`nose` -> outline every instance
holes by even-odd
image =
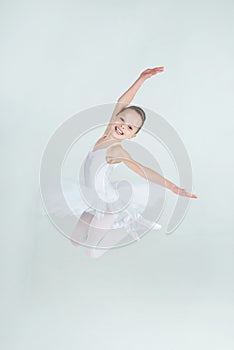
[[[125,123],[119,123],[119,128],[120,126],[121,130],[125,131],[125,125],[126,127]]]

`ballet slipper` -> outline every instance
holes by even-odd
[[[157,223],[152,221],[152,222],[144,218],[141,214],[137,214],[137,216],[136,221],[145,226],[148,228],[152,229],[156,229],[157,230],[162,228],[162,225],[161,225]]]
[[[104,253],[108,251],[108,249],[100,249],[92,248],[88,248],[86,251],[86,255],[91,258],[96,258],[101,257]]]
[[[117,222],[114,222],[112,226],[112,228],[116,228],[125,227],[125,228],[129,235],[130,235],[134,238],[132,239],[139,241],[141,239],[136,231],[132,226],[132,225],[134,222],[134,221],[130,216],[126,216]]]

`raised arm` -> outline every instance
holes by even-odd
[[[107,127],[103,135],[107,135],[111,127],[112,122],[113,124],[113,119],[120,111],[131,103],[134,97],[141,86],[144,82],[146,80],[154,75],[158,73],[163,72],[164,68],[165,67],[156,67],[151,69],[147,69],[141,73],[139,77],[137,79],[124,94],[119,97],[116,104],[112,114],[111,118]]]

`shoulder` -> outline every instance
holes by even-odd
[[[110,147],[110,151],[115,154],[117,155],[121,155],[119,156],[123,155],[128,157],[131,158],[131,156],[128,151],[121,146],[123,145],[118,144],[116,145],[114,145]]]
[[[119,161],[123,161],[128,159],[132,159],[131,155],[121,146],[123,145],[118,144],[116,145],[114,145],[108,148],[107,155],[108,157],[113,158],[118,158]]]

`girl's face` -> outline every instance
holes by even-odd
[[[129,109],[127,109],[115,116],[113,121],[112,136],[117,139],[120,140],[128,139],[132,138],[136,136],[135,134],[137,130],[141,127],[142,123],[142,120],[140,116],[136,111]]]

